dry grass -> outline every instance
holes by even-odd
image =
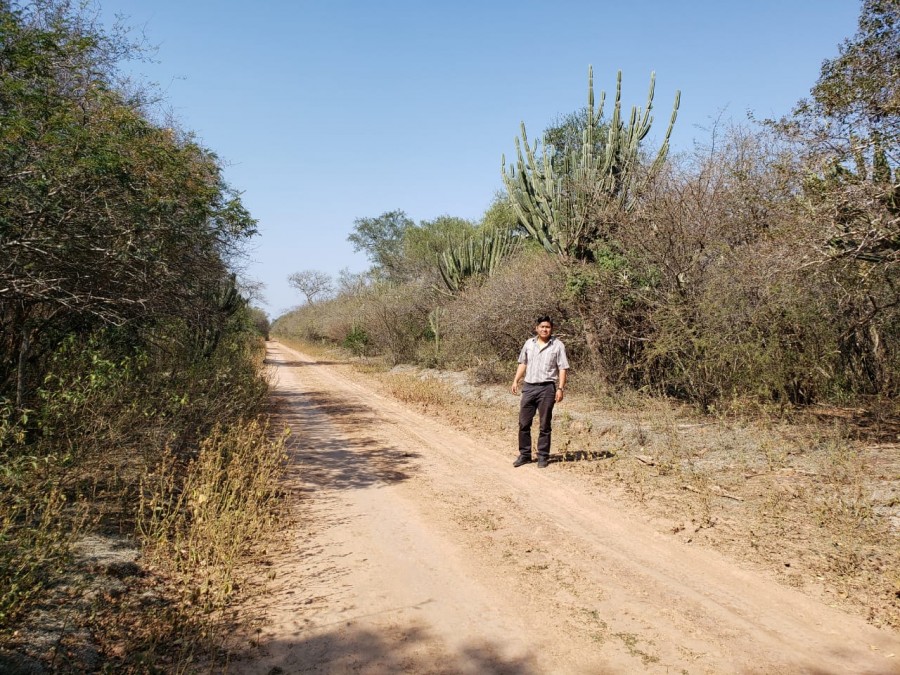
[[[337,358],[343,361],[348,359],[347,354],[342,350],[331,345],[317,342],[307,342],[288,338],[281,336],[274,336],[280,343],[314,357],[318,359],[327,360],[331,360]]]
[[[285,463],[284,437],[273,440],[266,426],[251,421],[228,430],[217,429],[201,443],[198,457],[183,467],[172,453],[167,453],[157,469],[144,483],[139,529],[146,542],[150,559],[156,564],[164,565],[181,578],[189,606],[198,605],[208,612],[227,605],[235,589],[237,567],[252,549],[255,542],[263,540],[272,529],[279,514],[278,484]]]
[[[386,390],[391,396],[405,403],[415,405],[425,409],[434,408],[445,408],[453,404],[458,395],[447,383],[431,378],[402,373],[388,373],[383,376],[382,380]]]
[[[273,438],[256,412],[266,385],[257,378],[256,352],[253,362],[230,364],[217,389],[200,382],[173,407],[177,414],[127,415],[141,404],[154,411],[167,403],[140,399],[144,384],[130,398],[109,393],[110,405],[83,406],[78,421],[83,429],[104,428],[105,435],[85,433],[85,441],[72,447],[91,452],[48,452],[42,457],[16,447],[17,455],[0,454],[0,636],[0,669],[38,666],[62,673],[106,670],[125,673],[194,671],[199,659],[222,664],[228,655],[219,652],[226,633],[225,612],[241,590],[246,561],[259,559],[259,546],[269,537],[280,507],[278,480],[284,461],[283,439]],[[0,429],[0,439],[10,444],[21,443],[12,429]],[[180,452],[158,450],[163,438],[172,439]],[[202,432],[194,424],[218,421],[220,425]],[[128,564],[107,561],[128,554]],[[177,424],[190,425],[188,432],[179,436]]]
[[[96,554],[77,561],[74,569],[81,595],[79,611],[89,612],[97,649],[104,653],[104,667],[110,672],[134,673],[155,672],[185,673],[206,670],[218,672],[228,661],[229,627],[234,620],[230,606],[246,589],[282,514],[279,481],[285,462],[284,437],[273,436],[263,423],[251,420],[226,429],[216,428],[202,441],[196,458],[184,464],[170,451],[142,482],[141,509],[137,524],[144,546],[138,565],[97,563]],[[90,662],[83,659],[70,636],[63,635],[59,643],[73,642],[68,658],[58,661],[55,672],[82,672]],[[100,537],[99,544],[101,558],[111,543]]]

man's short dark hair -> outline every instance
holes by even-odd
[[[544,315],[536,318],[535,326],[536,326],[544,322],[550,323],[552,329],[554,325],[552,318],[548,315]]]

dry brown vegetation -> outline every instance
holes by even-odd
[[[250,563],[258,563],[268,534],[281,514],[278,487],[284,464],[283,438],[264,425],[266,384],[259,376],[260,354],[254,337],[237,334],[211,362],[184,371],[185,386],[173,402],[154,385],[171,386],[171,374],[143,371],[143,378],[93,390],[88,403],[79,400],[77,414],[82,427],[64,427],[70,454],[62,464],[53,452],[56,437],[26,446],[6,445],[7,454],[28,448],[33,455],[5,462],[0,517],[2,566],[6,573],[0,582],[0,663],[4,668],[80,672],[112,667],[120,672],[145,672],[150,667],[173,671],[190,670],[199,660],[222,664],[228,655],[221,651],[231,622],[228,607],[243,594]],[[71,418],[59,400],[52,411],[63,421]],[[122,406],[129,403],[153,414],[133,416]],[[75,392],[70,382],[62,391]]]

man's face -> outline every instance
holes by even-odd
[[[546,321],[539,323],[536,327],[536,331],[538,336],[542,341],[546,341],[550,336],[552,332],[552,324]]]

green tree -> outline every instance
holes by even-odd
[[[402,278],[403,249],[402,245],[405,234],[408,229],[415,227],[415,223],[401,209],[384,213],[377,217],[359,218],[354,221],[354,230],[347,238],[354,246],[354,250],[365,252],[373,266],[374,271],[385,278],[392,279]]]
[[[498,192],[489,206],[481,218],[480,225],[481,229],[486,230],[497,230],[520,231],[525,234],[519,223],[518,217],[510,202],[508,195],[504,192]]]
[[[543,135],[544,149],[550,152],[554,167],[557,171],[562,172],[566,171],[568,157],[573,153],[582,155],[585,139],[590,138],[594,145],[593,151],[597,153],[602,152],[608,131],[601,116],[592,112],[587,106],[579,110],[559,118],[544,131]]]
[[[403,256],[404,278],[411,281],[418,280],[427,283],[437,283],[439,276],[439,260],[445,250],[458,244],[474,234],[477,229],[475,224],[465,219],[447,215],[443,215],[429,221],[422,221],[418,226],[410,228],[405,232],[403,240]]]
[[[255,329],[265,340],[269,340],[269,336],[271,323],[266,312],[260,308],[256,307],[251,307],[249,310],[250,319]]]
[[[228,261],[240,253],[241,242],[255,233],[255,223],[236,194],[223,180],[219,159],[189,136],[152,124],[143,113],[141,100],[128,98],[117,89],[114,59],[129,52],[127,43],[99,31],[65,3],[32,3],[20,9],[0,4],[0,251],[0,397],[11,396],[21,408],[42,377],[41,359],[67,335],[106,325],[129,326],[130,333],[168,321],[181,321],[188,329],[185,334],[205,345],[208,333],[223,325],[236,307],[230,300]]]
[[[470,221],[453,216],[445,215],[417,224],[402,211],[398,210],[385,213],[375,218],[360,218],[355,221],[354,231],[347,239],[354,244],[355,251],[365,251],[373,265],[373,272],[376,277],[395,283],[418,282],[433,283],[439,280],[438,260],[445,248],[459,242],[476,231],[478,227]]]
[[[783,119],[775,126],[799,143],[809,174],[806,187],[807,206],[813,219],[826,224],[822,240],[824,257],[841,257],[861,262],[896,265],[900,260],[900,102],[900,4],[895,0],[865,0],[862,4],[856,35],[839,45],[839,56],[823,63],[819,80],[811,91],[812,97],[799,103],[792,118]]]
[[[884,141],[895,143],[900,133],[900,4],[895,0],[863,0],[856,36],[844,41],[839,47],[839,56],[823,63],[819,80],[812,89],[813,107],[820,116],[837,124],[847,135],[878,137]],[[895,165],[900,159],[895,154],[892,159]]]

